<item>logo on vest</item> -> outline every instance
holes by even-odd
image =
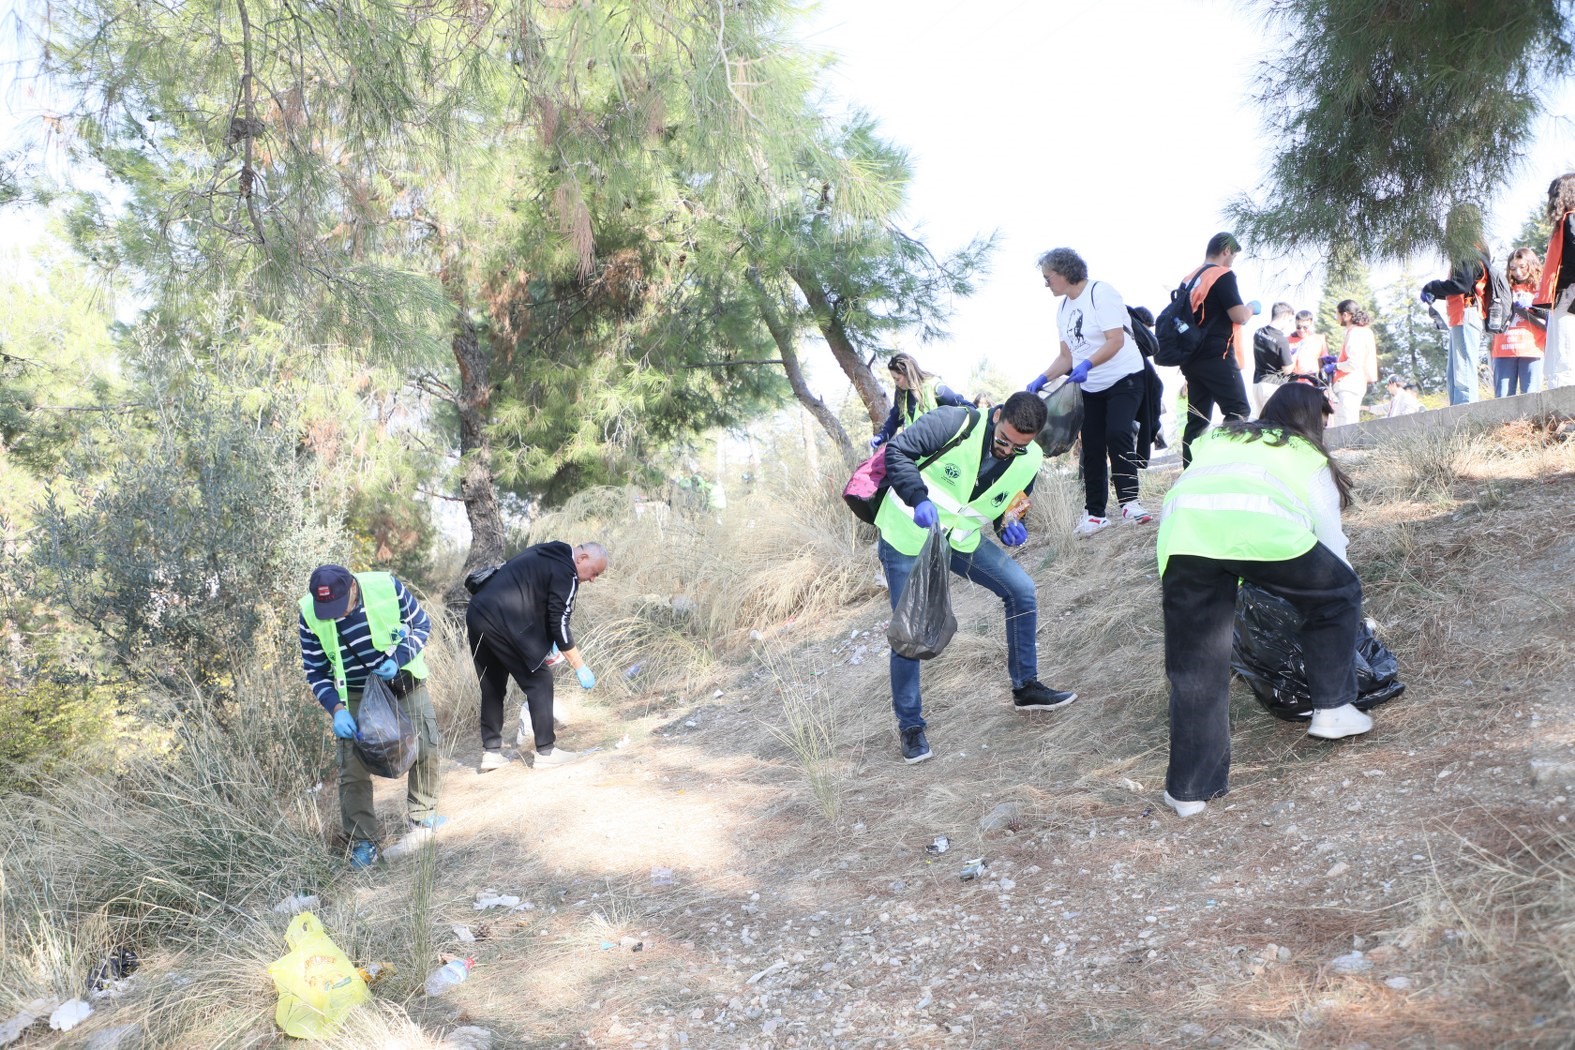
[[[999,506],[1003,504],[1007,498],[1005,492],[1000,492],[993,497],[992,502],[994,506]]]
[[[947,463],[944,469],[944,473],[946,477],[952,480],[958,480],[961,476],[961,471],[957,464],[953,463]]]

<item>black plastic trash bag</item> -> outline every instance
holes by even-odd
[[[922,660],[939,655],[955,634],[957,623],[950,606],[949,587],[951,547],[939,525],[932,526],[893,613],[888,632],[888,640],[893,650],[905,657]]]
[[[1310,717],[1312,707],[1305,671],[1305,661],[1299,637],[1302,618],[1288,601],[1245,581],[1238,590],[1231,668],[1248,683],[1260,704],[1276,717],[1290,721]],[[1378,639],[1365,619],[1358,630],[1356,661],[1358,697],[1354,705],[1364,711],[1399,696],[1406,688],[1398,679],[1398,665],[1394,654]]]
[[[1036,437],[1046,457],[1062,455],[1070,450],[1080,436],[1084,415],[1082,390],[1080,384],[1064,381],[1053,390],[1039,394],[1047,409],[1047,422]]]
[[[357,716],[357,729],[353,742],[355,752],[367,769],[376,775],[388,778],[398,778],[408,771],[417,756],[419,744],[416,726],[382,679],[372,674],[365,687]]]

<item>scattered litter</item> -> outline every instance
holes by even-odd
[[[671,868],[652,866],[650,874],[650,880],[652,885],[657,887],[674,885],[674,874]]]
[[[306,793],[309,795],[315,795],[320,793],[324,786],[323,781],[318,781],[314,786],[308,789]]]
[[[1398,991],[1402,991],[1409,990],[1412,986],[1412,981],[1409,977],[1402,975],[1397,975],[1386,979],[1384,983],[1388,988]]]
[[[82,1050],[132,1050],[143,1045],[143,1027],[139,1024],[127,1024],[106,1028],[101,1028],[88,1037],[82,1045]]]
[[[490,1030],[477,1026],[466,1026],[457,1029],[447,1035],[441,1046],[443,1050],[491,1050],[494,1036]]]
[[[287,1035],[304,1039],[322,1039],[328,1037],[354,1008],[368,999],[370,994],[357,969],[324,930],[316,916],[310,911],[297,914],[290,922],[285,938],[289,951],[267,967],[279,997],[274,1016],[277,1025]]]
[[[600,950],[605,951],[611,950],[615,946],[613,942],[604,940],[600,945]]]
[[[751,630],[749,633],[749,639],[751,642],[760,641],[762,638],[761,632],[757,630]]]
[[[948,837],[944,835],[939,835],[926,848],[926,852],[930,854],[937,855],[944,854],[950,847],[950,842]]]
[[[282,900],[272,907],[272,912],[293,916],[303,911],[310,910],[320,905],[319,896],[296,893]]]
[[[630,950],[633,952],[640,952],[643,950],[644,946],[643,942],[638,942],[632,945]]]
[[[1154,811],[1153,806],[1145,806],[1145,807],[1141,814],[1141,818],[1147,818],[1151,816]]]
[[[690,719],[683,723],[684,726],[690,728],[695,728],[698,724],[696,720]]]
[[[437,997],[443,995],[456,985],[466,980],[474,963],[474,958],[452,958],[428,975],[423,989],[428,997]]]
[[[747,979],[746,984],[752,985],[766,977],[786,968],[788,964],[785,960],[779,960]]]
[[[358,972],[365,983],[370,986],[392,973],[396,972],[395,967],[391,964],[379,961],[358,968]]]
[[[453,925],[452,930],[455,937],[460,941],[464,943],[475,943],[476,937],[468,925]]]
[[[1133,793],[1142,793],[1143,789],[1141,784],[1129,778],[1123,777],[1119,782],[1121,787]]]
[[[626,669],[623,676],[627,679],[631,679],[639,675],[643,669],[643,662],[637,662]]]
[[[131,976],[140,967],[140,960],[134,949],[120,948],[102,959],[88,974],[87,989],[90,993],[102,990]]]
[[[1009,829],[1019,821],[1021,814],[1021,807],[1016,801],[1005,801],[998,804],[979,821],[979,827],[982,832]]]
[[[630,742],[630,738],[628,734],[624,734],[615,745],[615,749],[622,749],[628,746]]]
[[[49,1013],[58,1002],[40,998],[32,1001],[19,1013],[0,1025],[0,1046],[6,1046],[20,1038],[26,1030]]]
[[[535,906],[533,902],[525,901],[509,909],[516,912],[533,910]],[[479,933],[477,939],[484,939]]]
[[[504,907],[512,909],[521,904],[521,898],[516,895],[500,895],[490,891],[482,891],[477,894],[473,909],[479,911],[495,907]]]
[[[724,691],[720,689],[715,689],[713,696],[714,699],[721,698],[724,696]]]
[[[49,1028],[63,1032],[69,1031],[92,1014],[92,1007],[84,1000],[73,998],[57,1007],[49,1016]]]
[[[969,881],[979,877],[988,865],[984,858],[977,858],[966,862],[959,874],[959,878],[963,881]]]

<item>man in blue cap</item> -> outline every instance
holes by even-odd
[[[407,785],[410,831],[389,853],[411,849],[446,821],[435,813],[440,777],[438,758],[441,738],[426,685],[428,672],[421,653],[430,634],[431,620],[407,588],[393,574],[378,572],[355,573],[339,565],[322,565],[311,573],[308,594],[300,600],[299,637],[306,678],[319,702],[331,716],[338,743],[337,765],[342,827],[351,844],[350,866],[363,869],[377,861],[380,836],[369,772],[353,746],[363,691],[373,675],[385,681],[419,732],[418,756],[408,772]]]

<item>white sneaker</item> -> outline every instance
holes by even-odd
[[[1183,801],[1175,799],[1166,791],[1163,796],[1164,802],[1174,810],[1179,817],[1184,818],[1196,815],[1203,812],[1208,804],[1204,801]]]
[[[560,747],[555,747],[545,752],[537,750],[534,763],[537,768],[565,765],[583,757],[583,753],[570,751]]]
[[[1309,735],[1325,739],[1340,739],[1366,733],[1373,727],[1373,720],[1369,715],[1360,711],[1351,703],[1332,709],[1317,709],[1313,711],[1308,731]]]
[[[484,751],[479,765],[478,772],[483,773],[499,769],[506,768],[509,764],[509,760],[499,751]]]
[[[1140,502],[1134,500],[1122,505],[1122,517],[1124,521],[1134,524],[1147,524],[1153,520],[1152,516]]]
[[[1109,526],[1111,521],[1105,517],[1097,517],[1090,515],[1085,515],[1073,529],[1074,535],[1081,537],[1088,537]]]

